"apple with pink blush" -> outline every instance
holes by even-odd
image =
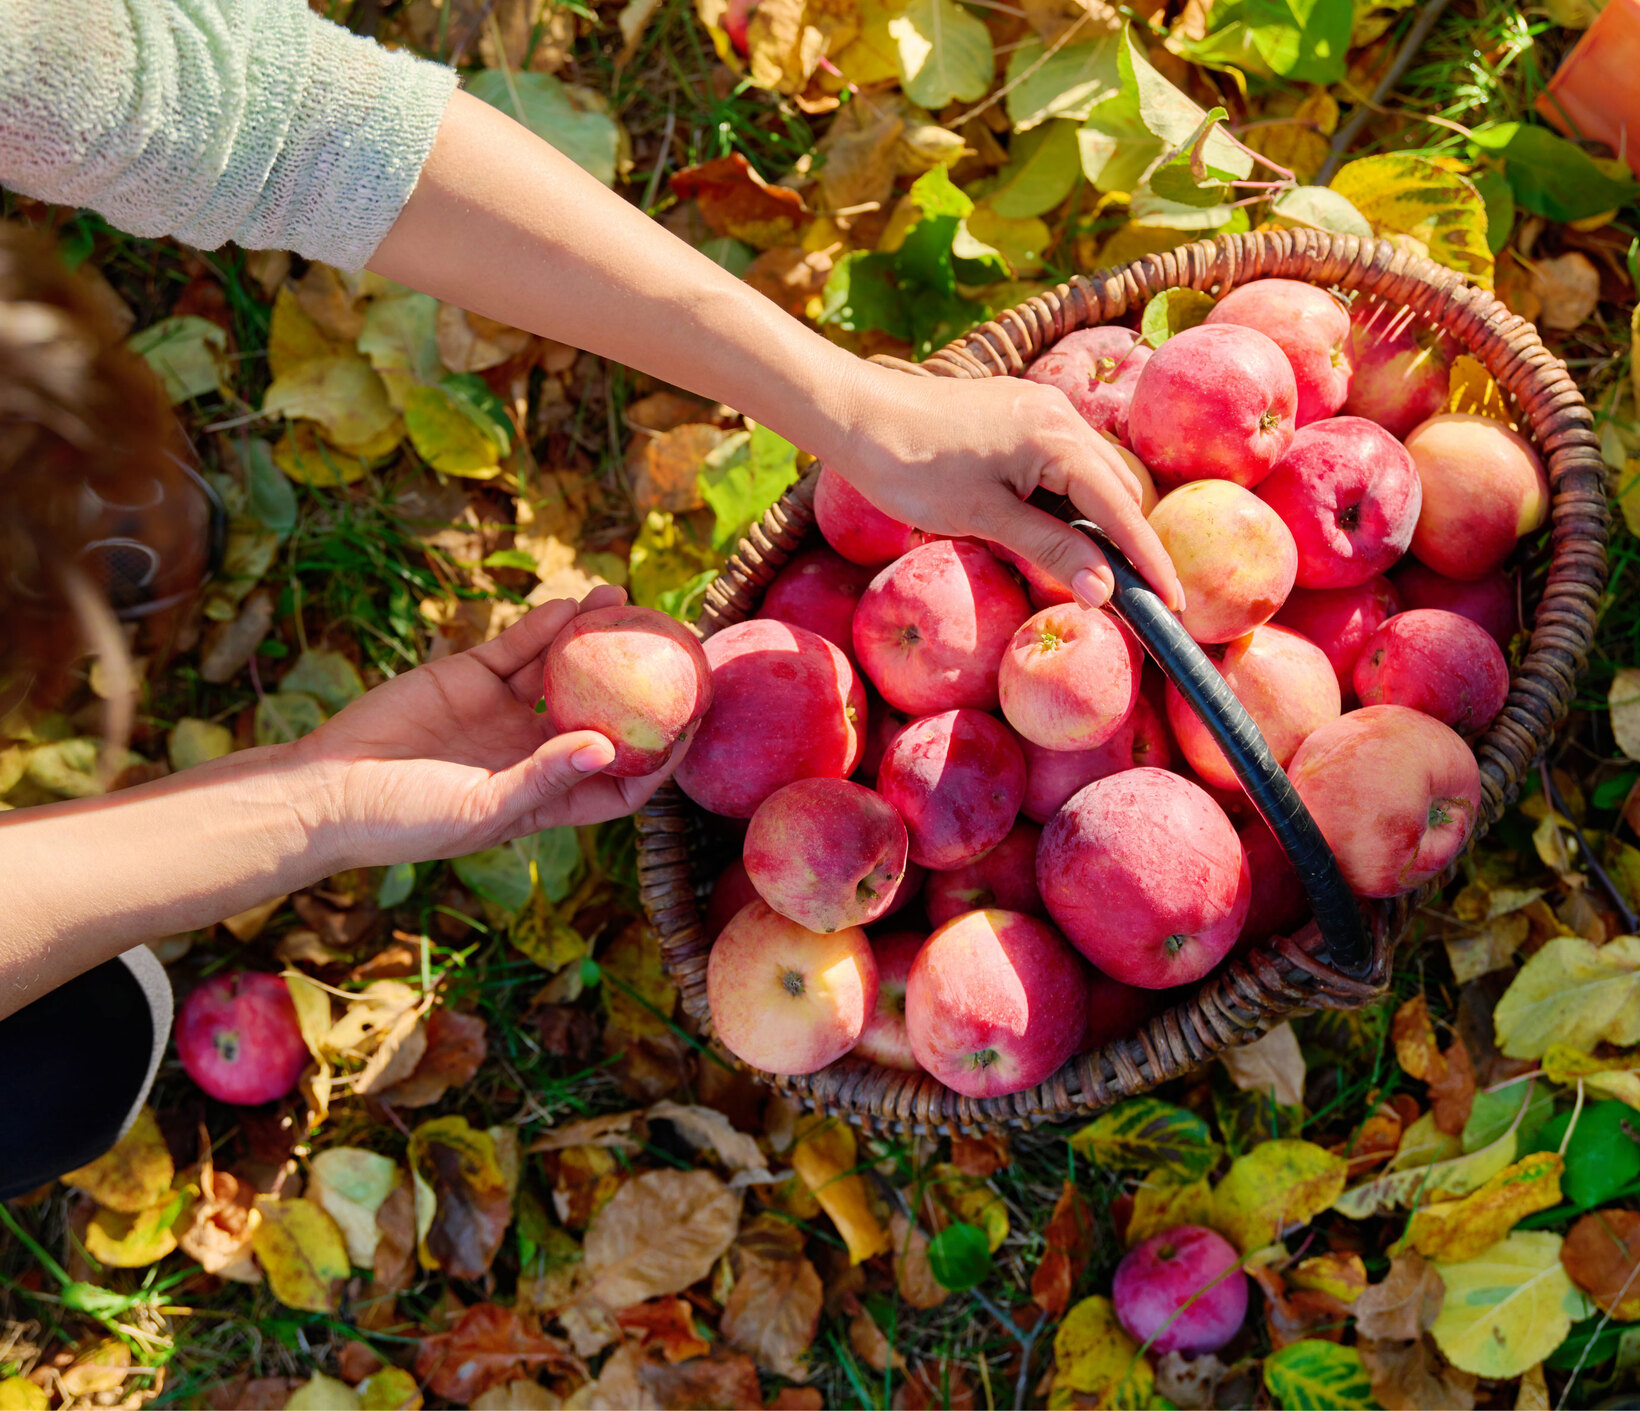
[[[1328,589],[1295,589],[1276,615],[1274,624],[1290,629],[1311,641],[1323,651],[1336,674],[1342,698],[1347,701],[1354,697],[1353,670],[1368,637],[1391,616],[1402,610],[1401,600],[1390,580],[1380,576],[1353,587]]]
[[[1310,732],[1341,714],[1341,694],[1332,665],[1318,646],[1288,629],[1266,625],[1227,645],[1215,665],[1261,732],[1278,764],[1285,766]],[[1182,755],[1205,781],[1221,789],[1239,789],[1239,782],[1222,750],[1179,692],[1170,683],[1167,695],[1167,719]]]
[[[1131,1248],[1117,1267],[1112,1284],[1112,1300],[1118,1321],[1131,1337],[1160,1356],[1175,1353],[1191,1358],[1219,1351],[1235,1337],[1245,1319],[1249,1300],[1249,1281],[1235,1248],[1223,1236],[1203,1226],[1181,1225],[1162,1232]]]
[[[1068,332],[1023,372],[1025,379],[1059,388],[1067,395],[1078,414],[1096,431],[1113,434],[1119,441],[1126,438],[1129,405],[1137,379],[1153,350],[1135,331],[1114,324]]]
[[[1367,641],[1354,669],[1354,686],[1363,705],[1402,705],[1424,712],[1466,736],[1476,735],[1490,724],[1506,702],[1510,683],[1509,669],[1500,647],[1481,625],[1457,614],[1437,609],[1413,609],[1390,618]]]
[[[1165,990],[1145,989],[1123,983],[1094,969],[1090,976],[1087,1018],[1077,1052],[1085,1053],[1134,1034],[1140,1026],[1163,1012],[1178,998]]]
[[[1019,741],[1027,762],[1027,786],[1021,809],[1023,816],[1044,824],[1070,796],[1089,783],[1126,769],[1149,766],[1166,768],[1171,761],[1170,737],[1161,712],[1142,691],[1127,722],[1108,741],[1094,749],[1066,752],[1046,749],[1024,738]]]
[[[1179,620],[1195,640],[1207,644],[1230,641],[1271,620],[1294,586],[1299,554],[1291,532],[1272,508],[1250,491],[1224,480],[1202,480],[1179,487],[1162,498],[1148,521],[1170,556],[1186,595],[1187,605]]]
[[[994,709],[998,704],[997,672],[1011,637],[1031,613],[1025,591],[1011,571],[977,543],[940,539],[910,551],[880,572],[860,599],[853,622],[855,652],[863,670],[890,705],[915,717],[958,708]]]
[[[1184,330],[1163,342],[1141,371],[1130,402],[1127,442],[1160,486],[1205,479],[1223,479],[1251,489],[1263,480],[1285,453],[1294,435],[1297,392],[1293,369],[1281,347],[1259,330],[1220,322]]]
[[[828,467],[822,467],[817,478],[814,495],[814,512],[817,526],[827,543],[846,560],[869,567],[881,567],[929,539],[920,530],[896,520],[878,508],[843,476]]]
[[[707,936],[714,939],[740,909],[760,895],[748,876],[743,856],[736,856],[724,869],[714,883],[708,899],[702,923]]]
[[[936,929],[924,943],[913,964],[906,992],[906,1021],[911,1047],[919,1065],[956,1092],[974,1098],[1002,1096],[1042,1083],[1074,1055],[1083,1030],[1087,1005],[1087,974],[1081,960],[1053,927],[1036,917],[992,909],[966,912]]]
[[[1227,954],[1240,931],[1250,903],[1250,880],[1243,848],[1229,819],[1207,794],[1178,775],[1158,768],[1128,770],[1092,783],[1073,796],[1046,825],[1037,855],[1037,883],[1050,914],[1069,940],[1100,970],[1123,983],[1151,989],[1169,988],[1202,978]]]
[[[974,860],[1000,843],[1012,828],[1025,792],[1026,765],[1019,745],[1007,727],[988,714],[963,708],[915,720],[897,735],[884,757],[878,776],[878,790],[905,822],[909,838],[909,857],[921,866],[947,871]]]
[[[1441,333],[1406,309],[1369,296],[1359,299],[1351,309],[1353,374],[1347,398],[1341,409],[1344,415],[1364,417],[1379,424],[1392,436],[1403,440],[1419,423],[1445,409],[1449,395],[1452,352]]]
[[[871,944],[877,962],[878,978],[877,1001],[851,1055],[887,1067],[907,1071],[918,1071],[919,1065],[911,1047],[906,1024],[906,991],[912,965],[926,938],[921,932],[895,931],[872,937]]]
[[[1068,604],[1044,609],[1027,619],[1013,635],[999,664],[998,687],[1002,714],[1022,737],[1047,748],[1067,751],[1092,749],[1109,740],[1129,717],[1138,693],[1143,655],[1134,636],[1121,630],[1112,614]]]
[[[1406,609],[1439,609],[1456,613],[1482,626],[1503,649],[1507,650],[1520,625],[1516,583],[1501,569],[1469,582],[1445,577],[1410,557],[1399,564],[1389,578]]]
[[[232,1105],[254,1106],[282,1099],[295,1089],[311,1058],[285,978],[259,971],[237,971],[206,978],[188,996],[181,1007],[176,1026],[176,1049],[184,1071],[207,1095]]]
[[[1017,821],[1002,842],[982,856],[955,869],[929,872],[923,896],[930,925],[937,926],[969,910],[993,908],[1046,918],[1047,914],[1036,885],[1035,856],[1042,830],[1037,824],[1023,820]]]
[[[1248,861],[1251,884],[1250,906],[1236,943],[1237,952],[1276,935],[1288,935],[1308,918],[1311,912],[1310,902],[1286,853],[1265,821],[1256,815],[1239,829],[1238,834]]]
[[[844,652],[808,629],[769,619],[753,619],[724,628],[707,639],[703,649],[711,670],[713,699],[674,778],[685,794],[707,811],[731,818],[750,818],[765,798],[783,785],[808,777],[845,778],[859,763],[866,710],[865,692]]]
[[[1468,581],[1484,578],[1503,566],[1520,538],[1541,528],[1549,513],[1550,488],[1539,457],[1525,439],[1501,423],[1486,416],[1448,413],[1429,418],[1410,433],[1405,442],[1422,484],[1422,505],[1410,550],[1423,564],[1446,577]]]
[[[769,585],[756,616],[784,621],[812,630],[853,657],[852,621],[856,605],[874,575],[870,568],[849,561],[823,544],[794,556]]]
[[[1297,551],[1296,586],[1307,589],[1340,588],[1357,585],[1381,574],[1402,557],[1412,540],[1422,501],[1422,485],[1407,450],[1377,424],[1359,417],[1338,417],[1300,428],[1287,454],[1258,489],[1258,496],[1276,512],[1293,536]]]
[[[1295,427],[1301,428],[1337,413],[1349,394],[1352,375],[1352,328],[1347,310],[1341,301],[1314,284],[1281,278],[1263,278],[1243,285],[1222,296],[1207,315],[1203,326],[1237,326],[1257,330],[1275,342],[1290,362],[1296,385]]]
[[[1441,874],[1459,856],[1471,835],[1481,807],[1479,770],[1474,755],[1452,728],[1416,710],[1396,705],[1377,705],[1355,710],[1320,728],[1302,744],[1287,770],[1292,783],[1331,847],[1350,886],[1360,896],[1382,898],[1400,895]]]

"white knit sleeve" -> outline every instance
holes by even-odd
[[[142,236],[171,235],[204,250],[231,240],[250,248],[282,248],[352,270],[366,264],[413,191],[458,78],[451,69],[379,46],[317,16],[300,0],[0,0],[0,185],[37,199],[92,209],[120,229]]]

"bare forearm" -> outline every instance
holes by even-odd
[[[166,779],[101,798],[33,808],[0,817],[0,878],[4,878],[5,905],[0,911],[0,1017],[68,979],[144,940],[204,927],[267,898],[319,880],[341,867],[312,767],[281,746],[243,752]]]

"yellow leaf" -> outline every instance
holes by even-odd
[[[672,1033],[667,1022],[676,1006],[677,991],[668,978],[662,960],[657,933],[641,922],[628,926],[614,941],[606,945],[598,957],[601,968],[613,982],[602,987],[611,1027],[624,1036],[664,1039]]]
[[[73,1398],[91,1398],[120,1388],[126,1379],[133,1360],[128,1346],[114,1338],[106,1338],[77,1356],[71,1366],[61,1373],[64,1390]]]
[[[360,1411],[362,1403],[358,1394],[346,1383],[316,1372],[311,1379],[295,1389],[284,1402],[285,1411]]]
[[[130,1213],[101,1208],[91,1218],[85,1237],[86,1251],[102,1264],[117,1268],[143,1268],[156,1262],[175,1250],[178,1243],[171,1229],[185,1202],[185,1197],[178,1193],[146,1210]]]
[[[1449,391],[1446,408],[1448,412],[1485,416],[1513,428],[1518,427],[1500,387],[1481,363],[1469,354],[1461,353],[1455,358],[1449,374]]]
[[[1640,761],[1640,668],[1622,667],[1616,672],[1608,693],[1608,704],[1610,709],[1613,734],[1619,748],[1629,759]]]
[[[1541,1362],[1528,1369],[1521,1378],[1515,1403],[1515,1411],[1549,1411],[1554,1403],[1548,1390]]]
[[[355,483],[365,477],[368,467],[359,457],[334,448],[323,441],[315,424],[299,421],[290,423],[272,451],[273,462],[294,482],[319,487],[336,487]]]
[[[351,345],[341,340],[328,337],[302,308],[293,289],[287,285],[280,288],[274,300],[269,333],[267,358],[270,373],[276,379],[313,360],[351,352]]]
[[[280,1200],[260,1195],[255,1202],[261,1218],[253,1236],[253,1248],[267,1274],[269,1285],[276,1298],[288,1307],[313,1312],[334,1312],[338,1305],[338,1284],[351,1273],[347,1248],[341,1231],[324,1208],[307,1199]]]
[[[1471,181],[1423,156],[1407,153],[1392,153],[1359,158],[1344,165],[1330,183],[1331,189],[1345,196],[1381,235],[1406,237],[1427,249],[1430,259],[1459,272],[1484,289],[1492,286],[1493,260],[1487,241],[1487,221],[1484,201]]]
[[[1213,1194],[1214,1224],[1244,1255],[1273,1243],[1287,1231],[1308,1222],[1313,1216],[1332,1205],[1343,1191],[1348,1161],[1313,1143],[1300,1140],[1281,1139],[1264,1142],[1234,1161]]]
[[[1410,1247],[1431,1260],[1461,1261],[1472,1258],[1498,1241],[1525,1216],[1559,1203],[1561,1196],[1559,1180],[1564,1166],[1561,1156],[1542,1151],[1526,1157],[1499,1172],[1478,1189],[1457,1200],[1439,1200],[1415,1210],[1401,1241],[1391,1250],[1397,1253]]]
[[[960,1221],[974,1225],[985,1232],[990,1250],[995,1253],[1007,1238],[1010,1226],[1005,1202],[986,1180],[968,1175],[950,1163],[936,1163],[930,1170],[932,1194]]]
[[[343,1233],[353,1266],[370,1269],[381,1233],[376,1221],[378,1209],[403,1178],[397,1163],[386,1157],[360,1148],[336,1147],[317,1154],[311,1159],[308,1195],[326,1210]]]
[[[261,410],[264,415],[308,419],[321,425],[326,440],[341,450],[365,458],[379,457],[391,450],[403,434],[403,424],[389,402],[381,377],[362,356],[354,352],[307,361],[274,381],[266,390]]]
[[[1404,1129],[1395,1154],[1386,1169],[1392,1172],[1424,1167],[1458,1158],[1462,1153],[1462,1143],[1459,1135],[1443,1132],[1436,1124],[1433,1111],[1422,1114]]]
[[[0,1411],[46,1411],[50,1404],[50,1399],[46,1392],[36,1384],[21,1376],[12,1376],[0,1380]]]
[[[173,770],[181,770],[222,757],[233,751],[234,739],[232,731],[223,725],[196,718],[186,717],[177,722],[167,736],[167,753]]]
[[[506,1154],[495,1132],[473,1129],[463,1116],[451,1115],[423,1121],[412,1132],[407,1154],[409,1165],[422,1184],[415,1186],[418,1226],[422,1221],[424,1204],[430,1196],[434,1208],[421,1231],[418,1252],[424,1268],[442,1268],[455,1278],[482,1278],[487,1272],[511,1220],[513,1191]]]
[[[472,479],[487,480],[499,475],[502,447],[441,387],[413,386],[406,390],[404,416],[410,439],[417,452],[436,470]]]
[[[1035,217],[1005,218],[986,202],[980,202],[962,224],[968,235],[984,249],[994,250],[1001,255],[1015,275],[1021,277],[1038,273],[1042,268],[1042,254],[1052,243],[1052,232],[1045,222]],[[971,258],[970,251],[962,248],[958,247],[953,253]]]
[[[1065,1407],[1081,1404],[1080,1398],[1090,1398],[1100,1407],[1135,1408],[1151,1406],[1155,1385],[1154,1372],[1132,1337],[1120,1326],[1110,1299],[1095,1294],[1071,1307],[1061,1323],[1054,1340],[1055,1368],[1048,1406]]]
[[[1581,1082],[1587,1088],[1614,1098],[1640,1111],[1640,1055],[1627,1055],[1609,1059],[1596,1058],[1566,1045],[1551,1044],[1542,1057],[1542,1072],[1553,1081],[1571,1086]]]
[[[1437,1132],[1428,1113],[1405,1134],[1410,1138],[1421,1123],[1430,1118],[1427,1135],[1421,1136],[1409,1150],[1403,1137],[1403,1149],[1384,1174],[1348,1190],[1335,1200],[1332,1207],[1350,1219],[1364,1219],[1380,1212],[1415,1203],[1436,1190],[1455,1197],[1477,1189],[1514,1161],[1519,1144],[1514,1126],[1492,1143],[1466,1155],[1453,1155],[1430,1161],[1430,1154],[1461,1150],[1461,1142]],[[1418,1164],[1397,1166],[1404,1156]]]
[[[1581,937],[1565,936],[1550,939],[1530,958],[1495,1007],[1494,1020],[1498,1045],[1511,1058],[1540,1058],[1555,1043],[1587,1052],[1603,1041],[1621,1045],[1640,1041],[1640,936],[1620,937],[1599,948]]]
[[[954,101],[971,102],[982,96],[994,78],[994,52],[990,33],[980,20],[951,0],[911,0],[899,16],[888,22],[888,31],[896,43],[903,90],[912,101],[934,112]]]
[[[1571,1323],[1595,1312],[1587,1298],[1573,1286],[1560,1261],[1561,1236],[1546,1232],[1517,1232],[1493,1245],[1481,1255],[1465,1261],[1435,1265],[1447,1289],[1440,1313],[1430,1332],[1442,1352],[1459,1369],[1494,1380],[1518,1377],[1558,1347],[1568,1334]]]
[[[133,1213],[147,1209],[169,1196],[175,1173],[173,1161],[151,1109],[144,1105],[129,1130],[112,1149],[88,1165],[62,1176],[64,1183],[86,1192],[100,1205],[114,1211]]]
[[[906,0],[859,0],[857,10],[860,26],[857,37],[833,56],[834,65],[846,79],[859,87],[899,78],[898,47],[888,26],[904,9]]]
[[[359,1383],[356,1390],[361,1411],[419,1411],[424,1404],[423,1396],[414,1378],[402,1368],[388,1366],[374,1373]]]
[[[1311,1290],[1328,1294],[1346,1304],[1353,1303],[1367,1287],[1367,1276],[1364,1262],[1359,1254],[1351,1253],[1341,1254],[1328,1253],[1305,1258],[1284,1275],[1288,1288]]]
[[[1148,1173],[1133,1193],[1133,1207],[1125,1237],[1130,1248],[1158,1233],[1181,1224],[1209,1224],[1213,1217],[1213,1197],[1209,1183],[1205,1177],[1182,1182],[1165,1168],[1159,1168]]]
[[[793,1148],[791,1163],[846,1241],[852,1265],[889,1250],[892,1237],[873,1211],[863,1179],[854,1170],[858,1160],[854,1130],[838,1119],[825,1119],[813,1126]]]

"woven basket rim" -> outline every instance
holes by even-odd
[[[1562,364],[1544,347],[1534,327],[1457,273],[1383,241],[1299,229],[1216,237],[1073,280],[1028,299],[914,365],[876,359],[921,375],[972,377],[1016,374],[1063,334],[1123,316],[1161,289],[1180,286],[1222,292],[1255,278],[1284,277],[1376,295],[1428,319],[1485,366],[1519,412],[1519,428],[1543,458],[1551,483],[1550,568],[1524,661],[1511,674],[1510,695],[1496,722],[1472,743],[1481,770],[1483,814],[1464,854],[1493,824],[1571,706],[1576,679],[1586,662],[1605,573],[1607,514],[1603,466],[1588,410]],[[1298,1009],[1362,1005],[1383,991],[1392,951],[1414,910],[1452,878],[1458,863],[1416,893],[1371,906],[1376,956],[1366,983],[1340,975],[1311,957],[1321,938],[1312,923],[1290,938],[1274,938],[1198,983],[1191,996],[1127,1037],[1073,1058],[1049,1080],[1023,1092],[992,1099],[964,1098],[925,1073],[905,1073],[846,1058],[812,1075],[756,1075],[813,1107],[898,1126],[970,1129],[1085,1116],[1199,1066],[1230,1046],[1252,1041]],[[696,807],[670,784],[639,814],[639,867],[646,911],[662,937],[663,957],[690,1014],[709,1032],[704,990],[706,943],[690,870],[689,820]],[[813,534],[813,469],[752,530],[709,589],[698,630],[703,637],[753,615],[770,578]]]

